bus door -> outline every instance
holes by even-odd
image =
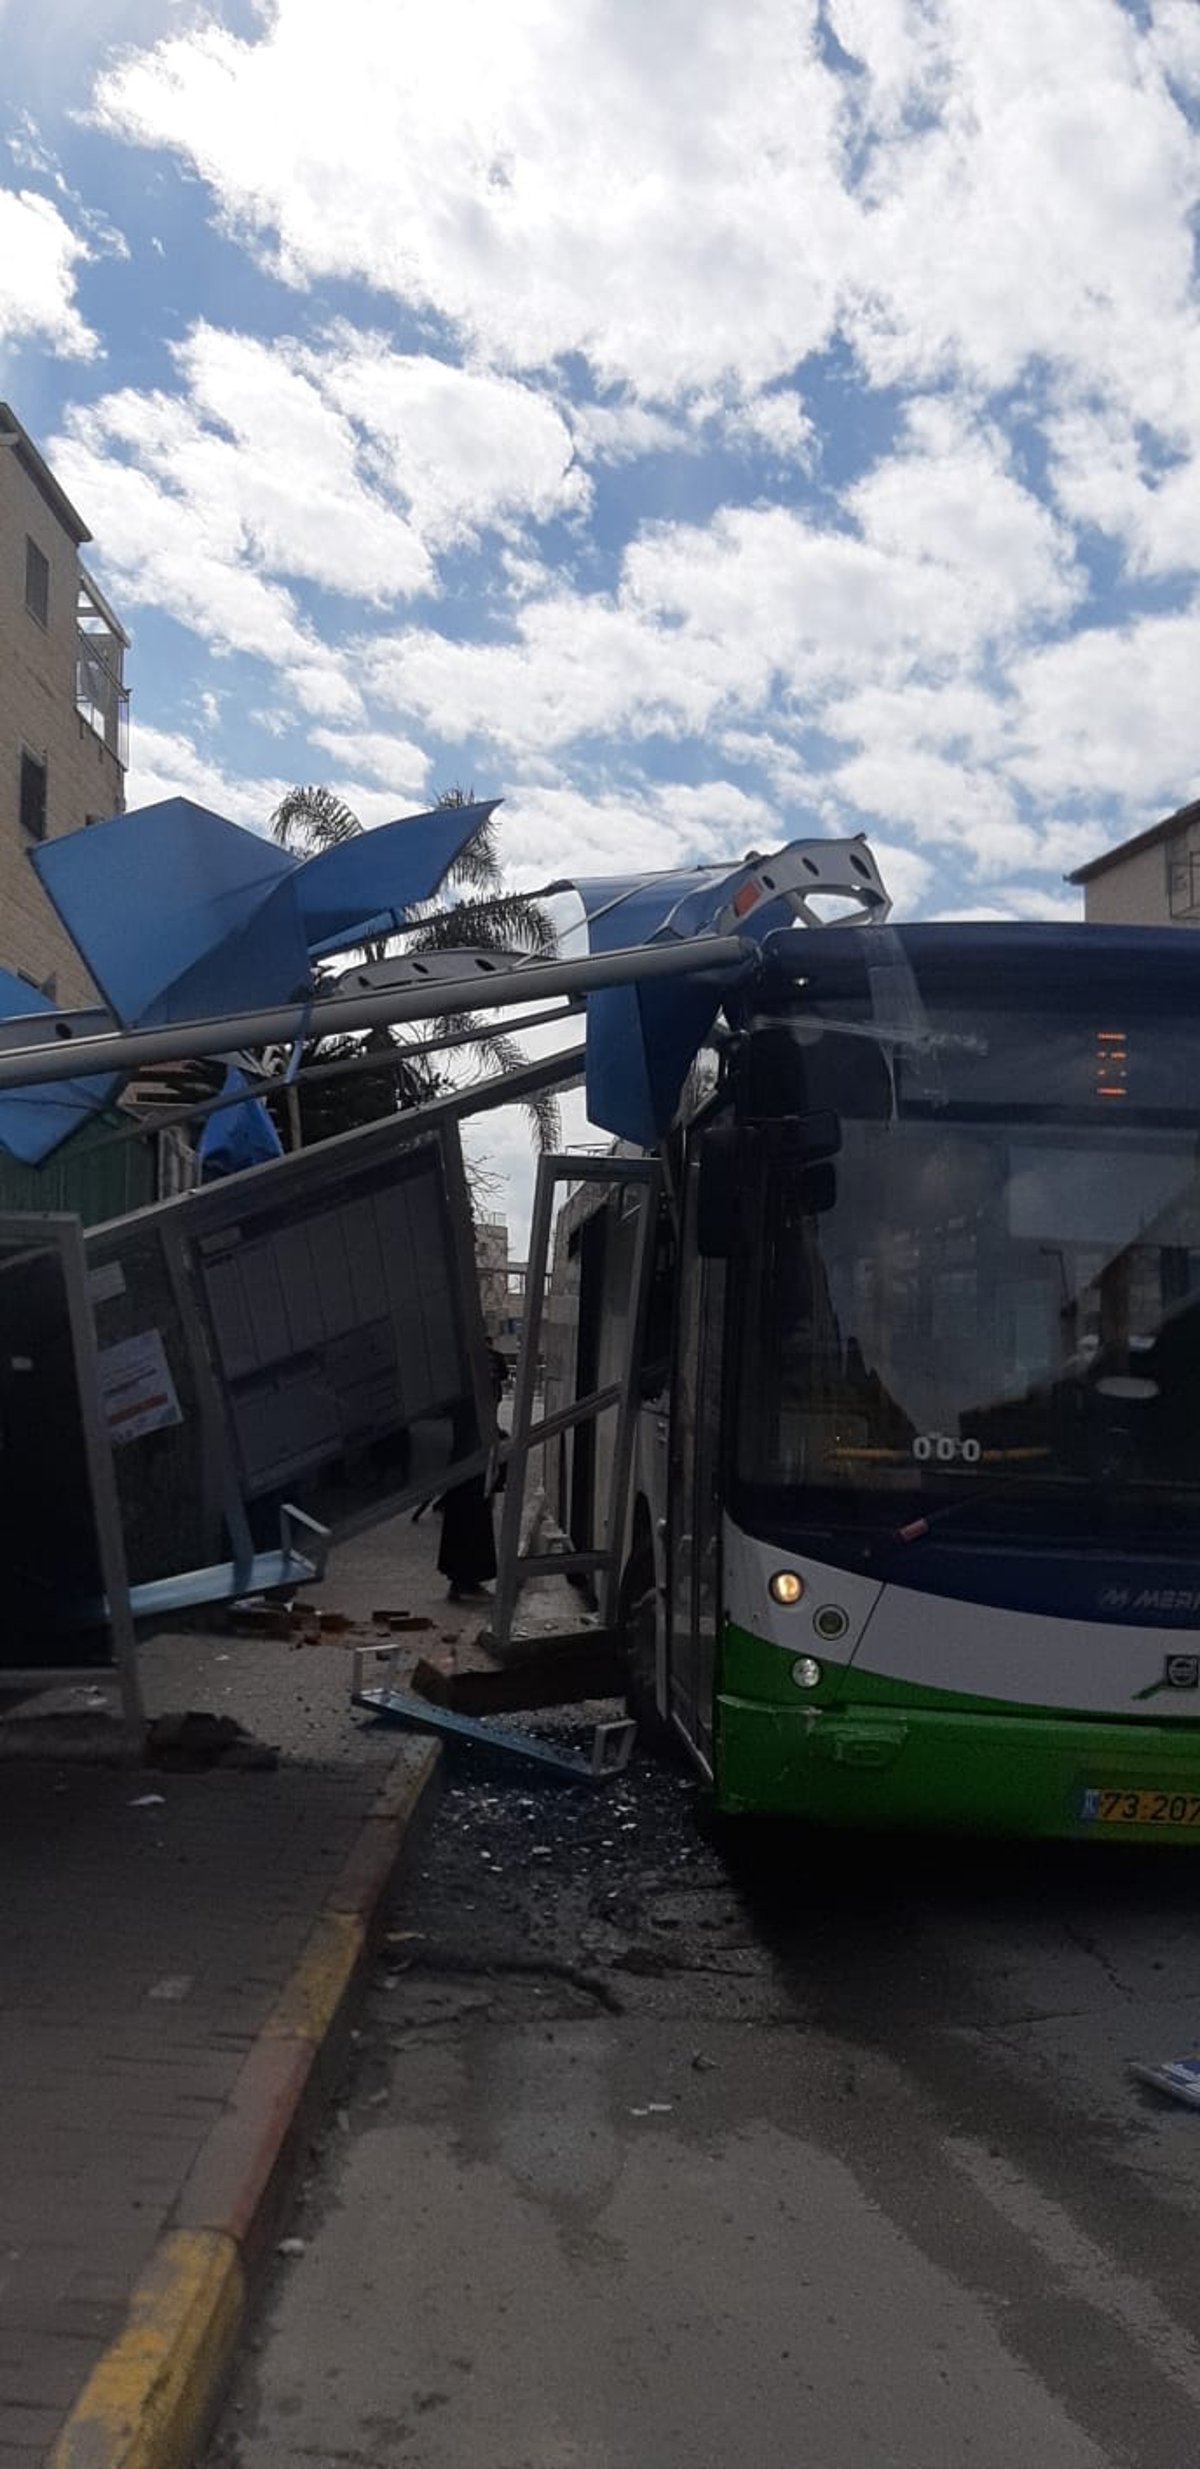
[[[670,1426],[670,1474],[668,1524],[668,1711],[711,1774],[718,1628],[721,1610],[719,1473],[726,1272],[724,1260],[699,1258],[695,1245],[696,1161],[689,1166],[684,1233],[678,1269],[676,1338]]]

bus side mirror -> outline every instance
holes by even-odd
[[[751,1145],[744,1130],[735,1124],[710,1127],[703,1136],[698,1167],[696,1214],[696,1241],[699,1254],[705,1258],[727,1258],[741,1250],[745,1239],[745,1184]]]

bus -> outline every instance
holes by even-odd
[[[1200,1843],[1200,942],[1183,931],[1015,924],[864,925],[772,934],[751,982],[729,996],[666,1146],[653,1282],[636,1358],[637,1436],[622,1557],[620,1620],[635,1707],[683,1743],[726,1812],[785,1813],[834,1825],[905,1825],[1057,1837]],[[582,1186],[560,1219],[553,1283],[571,1285],[576,1359],[547,1401],[606,1378],[606,1345],[629,1311],[629,1254],[620,1181],[609,1191]],[[553,1507],[574,1546],[595,1536],[602,1448],[581,1430],[558,1446]]]

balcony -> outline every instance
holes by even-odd
[[[80,567],[77,601],[75,708],[124,770],[128,764],[129,692],[123,681],[123,657],[129,639],[94,582]]]

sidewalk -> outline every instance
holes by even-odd
[[[0,1767],[0,2465],[15,2469],[51,2458],[91,2469],[166,2461],[200,2420],[242,2317],[247,2276],[277,2228],[279,2211],[347,2025],[375,1914],[437,1759],[429,1744],[371,1726],[350,1708],[352,1656],[346,1639],[309,1646],[195,1634],[147,1646],[142,1664],[150,1712],[204,1708],[229,1715],[282,1752],[276,1771],[179,1772],[20,1760]],[[368,1623],[374,1607],[427,1611],[436,1623],[414,1647],[442,1635],[444,1609],[432,1567],[437,1525],[400,1519],[336,1553],[316,1599]]]

